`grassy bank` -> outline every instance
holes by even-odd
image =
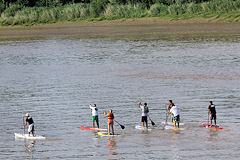
[[[42,23],[53,23],[61,21],[76,21],[85,20],[89,21],[96,20],[109,20],[127,18],[154,17],[164,17],[172,19],[189,19],[198,17],[207,18],[214,17],[224,21],[239,22],[240,20],[240,0],[211,0],[213,1],[198,3],[177,3],[169,5],[161,3],[156,3],[148,7],[140,3],[136,4],[127,4],[123,5],[117,4],[111,4],[109,3],[97,12],[95,8],[91,4],[87,3],[83,3],[69,4],[61,6],[53,7],[24,7],[17,5],[13,5],[5,10],[1,15],[0,24],[3,25],[28,25]]]

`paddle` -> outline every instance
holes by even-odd
[[[155,126],[155,124],[151,119],[149,115],[148,114],[149,119],[151,122],[152,126]]]
[[[209,112],[208,114],[208,127],[209,125]]]
[[[120,123],[115,120],[114,121],[118,124],[119,124],[122,129],[126,128],[124,127],[126,126],[121,125]]]
[[[167,123],[168,118],[167,107],[165,107],[166,109],[166,118],[165,123],[163,127],[163,129],[164,129]]]
[[[23,127],[25,125],[24,120],[24,116],[23,119]],[[25,126],[24,128],[24,135],[25,133]]]

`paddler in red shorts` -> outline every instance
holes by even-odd
[[[110,135],[110,125],[112,129],[112,133],[114,136],[113,122],[114,118],[114,114],[112,113],[112,109],[110,109],[108,114],[107,115],[105,111],[104,114],[105,115],[103,116],[108,117],[108,135]]]

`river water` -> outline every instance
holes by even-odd
[[[240,127],[240,35],[172,35],[170,36],[162,36],[94,38],[43,39],[37,40],[0,41],[0,115],[1,119],[0,128],[0,159],[106,159],[231,159],[239,159],[240,153]],[[91,126],[91,111],[87,106],[96,103],[99,108],[100,128],[107,128],[107,119],[103,117],[103,112],[112,109],[118,122],[125,126],[124,130],[115,122],[115,132],[122,135],[109,138],[99,136],[96,132],[81,130],[80,125]],[[165,105],[171,98],[180,109],[181,121],[185,124],[180,131],[168,130],[163,130],[161,122],[165,121]],[[46,136],[47,140],[15,140],[14,133],[23,133],[23,124],[22,117],[28,111],[35,121],[36,134]],[[136,106],[139,101],[147,102],[150,110],[150,116],[157,126],[151,131],[136,130],[134,125],[140,125],[141,113]],[[217,110],[217,123],[222,126],[223,130],[212,130],[201,127],[201,122],[208,122],[207,109],[209,100],[213,100]]]

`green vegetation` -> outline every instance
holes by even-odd
[[[196,17],[201,17],[205,18],[214,17],[229,21],[238,22],[240,21],[240,0],[40,0],[36,1],[32,0],[0,0],[0,12],[1,16],[0,20],[0,24],[5,25],[29,25],[37,23],[52,23],[60,21],[96,20],[108,20],[126,18],[155,17],[167,17],[173,19],[186,19]]]

